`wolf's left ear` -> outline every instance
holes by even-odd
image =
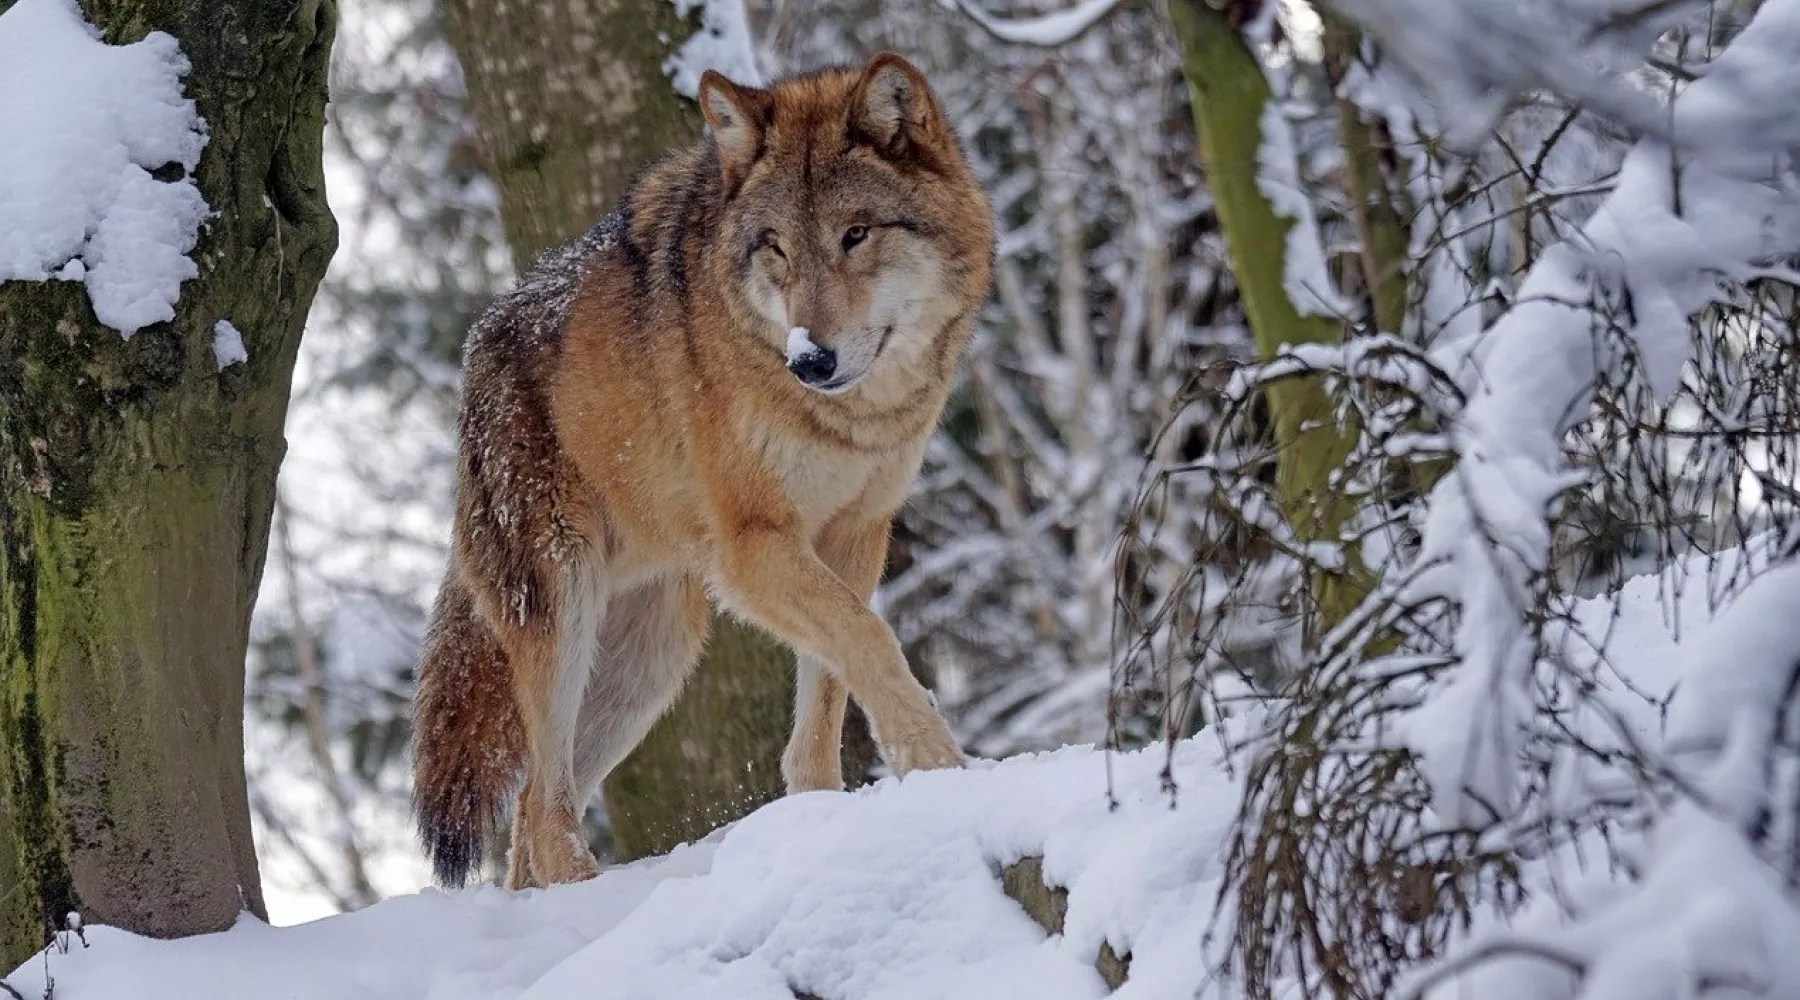
[[[946,127],[942,112],[922,74],[910,63],[899,55],[883,51],[870,59],[853,95],[850,108],[852,134],[889,158],[899,160],[923,158],[931,161],[943,139]]]
[[[706,70],[699,83],[697,97],[706,124],[715,141],[727,192],[735,191],[761,153],[773,109],[773,99],[767,91],[736,85],[716,71]]]

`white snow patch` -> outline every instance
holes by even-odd
[[[1644,829],[1616,828],[1608,838],[1590,827],[1577,841],[1531,861],[1523,868],[1528,904],[1510,919],[1487,913],[1454,939],[1442,964],[1417,970],[1414,980],[1432,1000],[1494,1000],[1527,996],[1552,1000],[1609,1000],[1714,995],[1701,984],[1747,984],[1743,995],[1800,996],[1800,957],[1790,945],[1800,934],[1800,915],[1777,866],[1761,855],[1750,833],[1768,807],[1769,763],[1800,646],[1800,564],[1769,567],[1715,615],[1707,578],[1760,566],[1768,552],[1758,547],[1687,559],[1658,577],[1638,577],[1615,594],[1577,603],[1571,627],[1552,637],[1573,668],[1595,683],[1581,708],[1564,720],[1590,751],[1565,751],[1555,762],[1551,823],[1592,813],[1596,799],[1632,794],[1629,768],[1593,754],[1646,747],[1700,793],[1698,800],[1677,798]],[[1630,860],[1638,875],[1605,863],[1610,851]],[[1604,664],[1582,646],[1606,635]]]
[[[247,362],[248,356],[240,331],[227,320],[219,320],[214,327],[213,348],[218,367],[221,371],[232,364]]]
[[[1625,70],[1635,67],[1660,33],[1705,4],[1694,2],[1644,2],[1640,0],[1394,0],[1339,0],[1335,12],[1356,21],[1377,43],[1385,55],[1404,66],[1437,105],[1445,143],[1463,151],[1484,140],[1514,95],[1545,88],[1639,133],[1664,136],[1668,122],[1646,90],[1632,85]]]
[[[1262,140],[1258,152],[1257,185],[1274,212],[1290,220],[1284,257],[1284,290],[1298,313],[1336,318],[1350,313],[1348,304],[1335,288],[1327,266],[1322,237],[1311,199],[1301,180],[1298,155],[1292,128],[1283,112],[1280,100],[1268,100],[1261,121]]]
[[[797,326],[790,329],[786,345],[786,357],[789,365],[821,349],[810,340],[810,331],[806,328]]]
[[[697,97],[700,78],[708,68],[717,71],[735,83],[747,86],[759,86],[762,78],[756,63],[753,40],[743,0],[668,0],[676,7],[678,16],[686,20],[696,9],[700,9],[700,27],[663,63],[663,71],[669,76],[676,92],[691,99]]]
[[[1098,1000],[1108,994],[1093,965],[1102,941],[1132,955],[1131,977],[1117,1000],[1187,1000],[1208,982],[1204,935],[1219,886],[1222,840],[1235,811],[1239,790],[1221,762],[1220,738],[1209,732],[1178,746],[1172,762],[1181,791],[1173,807],[1159,780],[1165,749],[1111,756],[1083,747],[949,771],[918,773],[853,793],[815,792],[778,800],[699,844],[574,885],[515,894],[490,887],[398,897],[354,913],[281,929],[245,919],[229,932],[161,942],[106,928],[89,928],[90,947],[28,960],[7,979],[27,996],[38,996],[48,969],[59,1000],[185,998],[202,982],[208,997],[367,1000],[382,998],[586,1000],[600,994],[644,1000],[792,1000],[798,991],[828,998]],[[1028,855],[1043,857],[1047,880],[1069,888],[1065,934],[1048,937],[1001,889],[999,869]],[[1109,765],[1118,808],[1107,805]]]
[[[206,141],[205,125],[180,85],[189,65],[174,37],[159,31],[125,47],[104,44],[71,0],[21,0],[0,17],[0,281],[83,280],[98,320],[128,337],[146,325],[172,319],[181,281],[197,276],[197,267],[187,258],[209,209],[191,177]],[[150,172],[171,163],[182,166],[184,177],[172,182],[157,181]]]

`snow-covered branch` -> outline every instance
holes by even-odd
[[[938,0],[945,7],[961,11],[987,32],[1004,42],[1045,47],[1056,47],[1069,43],[1119,5],[1120,0],[1081,0],[1067,9],[1035,16],[995,17],[978,6],[979,0]]]

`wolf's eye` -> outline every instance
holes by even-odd
[[[772,230],[768,230],[761,235],[760,248],[772,251],[777,257],[785,260],[785,255],[780,246],[777,234]]]
[[[842,241],[843,249],[847,252],[865,240],[868,234],[868,227],[861,225],[850,226],[845,232]]]

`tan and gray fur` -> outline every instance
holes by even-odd
[[[913,482],[990,278],[993,238],[990,210],[935,96],[915,67],[886,53],[861,68],[827,69],[754,90],[707,73],[698,92],[708,135],[644,168],[610,216],[583,236],[546,254],[512,291],[499,295],[473,327],[466,348],[453,552],[419,664],[414,805],[421,836],[441,882],[463,884],[518,789],[508,886],[579,881],[597,870],[577,824],[591,794],[673,700],[703,648],[710,599],[785,641],[800,654],[795,724],[781,765],[789,791],[841,788],[840,743],[847,694],[864,707],[883,755],[896,772],[959,765],[963,756],[870,600],[882,572],[892,518]],[[834,372],[800,374],[785,351],[792,326],[837,360]]]

